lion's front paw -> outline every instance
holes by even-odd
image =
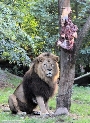
[[[46,117],[50,115],[48,111],[46,112],[41,112],[40,115],[42,117]]]
[[[19,111],[17,114],[20,116],[25,116],[26,114],[26,112]]]
[[[42,113],[39,111],[33,111],[33,114],[36,115],[40,115]]]
[[[50,110],[47,112],[49,112],[49,116],[55,115],[54,114],[54,112]]]

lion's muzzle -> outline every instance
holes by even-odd
[[[48,77],[52,77],[52,69],[49,69],[47,72],[46,76]]]

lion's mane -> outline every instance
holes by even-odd
[[[27,104],[30,110],[30,106],[31,107],[31,111],[29,111],[30,113],[32,110],[32,109],[36,107],[37,105],[36,96],[40,96],[43,97],[44,101],[46,102],[48,101],[50,97],[52,97],[55,92],[55,91],[57,87],[57,80],[59,76],[59,69],[57,61],[58,63],[58,57],[50,53],[43,53],[37,57],[33,62],[31,65],[30,69],[28,70],[24,76],[23,81],[23,88],[24,94]],[[49,73],[48,71],[49,69],[50,71]],[[44,68],[45,65],[45,70]],[[47,73],[46,72],[47,69]]]

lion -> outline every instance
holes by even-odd
[[[48,53],[46,52],[39,55],[39,56],[34,59],[30,66],[30,68],[25,74],[23,78],[23,80],[21,84],[17,87],[13,94],[9,96],[9,101],[8,99],[9,107],[12,113],[17,114],[29,114],[33,113],[35,108],[38,106],[39,106],[40,110],[40,115],[45,115],[50,114],[48,106],[48,101],[55,93],[57,89],[57,80],[59,77],[59,67],[58,63],[59,57],[51,53]]]

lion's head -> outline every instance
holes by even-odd
[[[34,70],[38,75],[38,76],[46,82],[49,82],[50,80],[54,81],[58,81],[57,80],[59,76],[59,71],[58,60],[59,60],[58,56],[53,55],[55,54],[47,53],[43,53],[39,55],[34,61]]]

